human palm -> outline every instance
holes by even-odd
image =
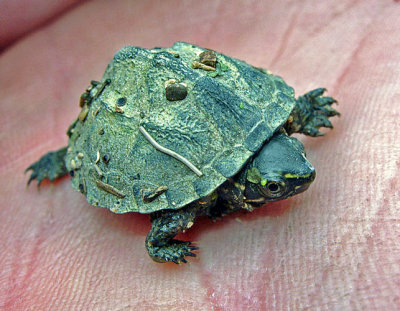
[[[165,2],[95,1],[83,3],[3,50],[0,59],[0,86],[2,97],[0,108],[0,140],[2,164],[0,164],[1,246],[0,263],[1,269],[0,306],[7,310],[80,309],[100,310],[139,309],[205,309],[239,310],[252,309],[396,309],[399,304],[399,235],[398,219],[400,152],[396,141],[400,127],[398,122],[400,42],[398,37],[400,5],[394,2],[380,1],[354,2],[350,1],[320,2],[313,0],[306,4],[273,2]],[[52,185],[44,182],[40,191],[25,187],[28,176],[23,175],[24,169],[44,153],[67,144],[66,129],[79,113],[78,99],[90,80],[100,79],[113,54],[125,44],[145,47],[168,46],[178,40],[192,42],[244,60],[282,76],[300,94],[319,86],[327,86],[330,95],[338,99],[342,118],[331,120],[335,128],[323,138],[302,138],[309,159],[317,169],[317,179],[306,193],[246,214],[232,214],[215,223],[203,218],[180,238],[197,242],[201,249],[198,256],[185,265],[157,264],[150,260],[144,248],[144,239],[151,226],[147,215],[133,214],[116,215],[104,209],[91,207],[83,196],[73,190],[66,177]],[[16,25],[9,22],[3,29],[23,28],[23,20]]]

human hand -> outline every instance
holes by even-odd
[[[400,42],[398,36],[400,7],[398,3],[387,1],[354,2],[345,0],[330,3],[313,0],[307,4],[258,1],[249,2],[145,1],[94,1],[83,3],[5,49],[0,57],[0,89],[3,96],[0,107],[0,142],[2,163],[0,167],[1,245],[0,264],[1,270],[0,305],[6,310],[121,310],[191,310],[270,310],[274,309],[369,310],[390,310],[400,306],[399,289],[399,188],[400,150],[396,142],[400,126],[398,121]],[[168,46],[177,40],[190,42],[217,50],[282,76],[298,95],[317,87],[328,87],[328,94],[338,99],[341,118],[332,120],[335,129],[322,138],[301,138],[310,160],[317,170],[317,179],[307,192],[287,200],[274,203],[248,214],[233,214],[216,223],[201,218],[182,238],[196,241],[200,247],[199,256],[186,265],[158,264],[151,261],[145,250],[144,239],[151,226],[147,215],[133,214],[115,215],[104,209],[91,207],[82,195],[73,190],[67,177],[52,185],[43,183],[41,190],[25,187],[28,176],[22,174],[25,168],[43,154],[67,144],[66,129],[79,113],[78,99],[90,81],[100,79],[113,54],[125,44],[145,47]]]

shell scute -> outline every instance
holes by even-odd
[[[282,79],[238,60],[216,53],[217,61],[215,71],[192,68],[192,63],[199,60],[199,56],[205,49],[179,41],[170,48],[165,49],[159,48],[151,50],[127,46],[117,53],[107,68],[103,80],[110,79],[110,83],[90,105],[86,119],[75,123],[69,142],[70,151],[66,158],[66,167],[71,170],[71,162],[78,154],[83,154],[82,165],[75,172],[71,182],[77,190],[84,183],[88,203],[108,208],[117,213],[133,212],[148,213],[164,209],[177,209],[211,193],[227,179],[240,171],[246,163],[272,136],[286,122],[295,103],[293,89],[285,84]],[[175,158],[156,149],[138,130],[142,126],[158,144],[183,156],[202,172],[202,176],[196,175],[191,169]],[[187,95],[176,98],[166,95],[166,86],[170,83],[181,83],[187,90]],[[153,200],[144,200],[142,195],[160,187],[165,189]],[[106,154],[108,161],[97,160],[98,154],[101,160]],[[124,104],[120,105],[122,97]]]

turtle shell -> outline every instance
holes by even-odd
[[[66,165],[71,174],[73,187],[85,194],[90,204],[107,208],[117,213],[133,212],[148,213],[164,209],[178,209],[198,199],[210,194],[225,181],[240,171],[246,163],[281,126],[288,118],[295,104],[294,91],[280,78],[264,70],[249,65],[242,61],[217,53],[216,71],[209,70],[211,66],[194,68],[193,62],[198,65],[200,54],[207,50],[191,44],[177,41],[171,48],[146,49],[128,46],[118,51],[107,68],[102,81],[109,79],[110,83],[103,88],[99,85],[89,91],[93,99],[90,105],[84,106],[79,118],[71,127],[68,152],[66,158]],[[198,175],[181,161],[156,149],[138,128],[146,130],[158,144],[184,157],[203,174]],[[166,93],[171,84],[175,89],[170,95]],[[157,193],[150,199],[145,195]]]

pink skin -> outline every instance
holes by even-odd
[[[203,1],[93,1],[83,3],[39,29],[32,29],[33,25],[41,24],[64,7],[54,9],[51,14],[38,14],[40,7],[21,21],[17,11],[4,9],[4,1],[0,5],[0,12],[9,17],[3,25],[0,46],[8,46],[0,56],[0,151],[0,220],[0,306],[5,310],[120,310],[124,309],[191,310],[394,310],[400,308],[400,254],[399,199],[400,151],[399,146],[400,106],[400,4],[395,1],[325,1],[309,0],[305,6],[298,1],[284,4],[278,1],[229,2]],[[136,214],[115,215],[104,209],[91,207],[82,195],[72,189],[67,177],[52,185],[46,182],[39,193],[34,186],[25,187],[28,176],[23,174],[24,169],[43,154],[66,144],[65,130],[79,112],[78,99],[92,79],[100,79],[107,63],[119,48],[128,44],[146,47],[169,46],[176,40],[187,41],[218,50],[279,74],[300,94],[317,87],[327,87],[330,95],[339,100],[342,117],[332,119],[335,129],[323,138],[301,138],[317,171],[317,179],[307,192],[248,214],[236,213],[214,224],[207,219],[201,219],[182,238],[196,241],[201,249],[188,265],[158,264],[151,261],[144,248],[145,236],[150,227],[147,215]],[[6,45],[23,33],[27,35],[12,45]],[[22,10],[26,8],[26,1],[16,1]]]

